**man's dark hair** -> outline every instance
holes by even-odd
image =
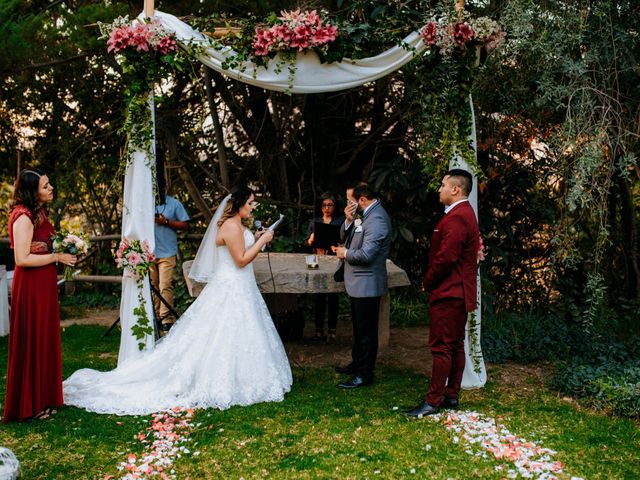
[[[447,171],[445,175],[456,180],[461,188],[465,196],[469,196],[472,190],[473,182],[473,178],[471,174],[467,171],[462,169],[452,169]]]
[[[373,200],[377,198],[376,192],[365,182],[361,182],[356,185],[353,190],[353,197],[357,202],[361,197],[365,197],[369,200]]]

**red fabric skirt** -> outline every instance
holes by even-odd
[[[62,381],[61,344],[56,268],[53,263],[42,267],[24,268],[16,266],[12,286],[6,398],[4,409],[3,421],[17,420],[22,421],[35,416],[47,407],[55,407],[63,404]]]

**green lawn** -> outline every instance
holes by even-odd
[[[425,379],[411,371],[381,369],[375,386],[350,392],[338,390],[334,386],[339,378],[328,368],[295,368],[293,390],[282,403],[260,405],[223,411],[209,410],[197,412],[194,422],[203,424],[192,432],[188,449],[201,451],[200,456],[184,456],[175,462],[177,478],[404,478],[506,478],[494,469],[501,462],[466,453],[467,445],[453,443],[453,434],[440,424],[428,419],[413,421],[404,418],[396,408],[412,407],[423,393]],[[556,451],[554,458],[565,465],[563,477],[640,479],[640,427],[631,420],[617,419],[590,412],[543,389],[532,379],[528,387],[501,384],[490,379],[500,377],[506,366],[489,368],[489,381],[485,389],[466,393],[462,399],[464,408],[503,418],[503,425],[513,433]],[[0,427],[0,444],[13,450],[21,461],[24,478],[86,479],[117,475],[117,468],[128,450],[138,454],[144,448],[133,436],[150,425],[150,417],[122,417],[91,414],[75,408],[62,408],[52,419],[21,424],[14,423]],[[115,364],[119,335],[100,339],[105,327],[73,326],[63,332],[64,377],[81,367],[112,368]],[[0,370],[6,372],[7,338],[0,343]],[[0,392],[4,398],[3,381]]]

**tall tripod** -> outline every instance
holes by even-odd
[[[159,290],[152,284],[150,282],[150,285],[152,296],[156,296],[160,301],[163,304],[167,307],[170,312],[175,318],[179,317],[178,313],[174,309],[161,294]],[[161,320],[154,307],[154,315],[155,327],[154,331],[155,333],[155,338],[158,339],[161,326]],[[120,317],[118,317],[112,324],[107,331],[103,334],[102,338],[103,338],[109,335],[113,329],[117,326],[120,321]]]

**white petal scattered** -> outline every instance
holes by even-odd
[[[454,434],[452,441],[456,444],[463,442],[466,447],[465,452],[472,456],[487,459],[490,455],[496,460],[505,462],[495,467],[495,471],[502,472],[508,478],[536,478],[542,480],[555,480],[559,474],[563,473],[563,464],[558,461],[553,461],[553,456],[558,452],[543,447],[537,443],[516,436],[507,429],[500,416],[496,419],[473,411],[461,411],[442,413],[430,416],[432,420],[442,423]],[[574,480],[583,480],[576,477],[570,477]]]

